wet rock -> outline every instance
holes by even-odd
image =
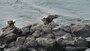
[[[32,35],[37,38],[38,37],[39,37],[44,34],[44,33],[39,30],[38,30],[36,31],[32,34]]]
[[[15,47],[15,42],[12,42],[8,44],[7,45],[6,47],[8,48]]]
[[[63,32],[71,33],[71,30],[70,26],[66,25],[61,25],[60,30],[65,31]]]
[[[65,44],[68,45],[72,45],[79,46],[79,44],[82,48],[82,46],[86,47],[88,43],[87,43],[85,39],[81,37],[72,37],[71,34],[67,34],[61,37],[59,37],[56,39],[57,43],[65,45]]]
[[[38,45],[37,42],[34,37],[28,36],[30,37],[27,37],[24,43],[25,46],[28,47],[34,47]]]
[[[36,41],[37,41],[39,45],[46,47],[53,47],[55,44],[55,40],[54,39],[44,38],[40,38],[42,37],[36,39]]]
[[[69,34],[67,34],[61,37],[58,37],[56,40],[56,41],[60,46],[61,44],[65,47],[66,51],[69,51],[74,50],[75,51],[80,50],[84,50],[88,48],[88,44],[86,40],[84,38],[80,37],[73,37]]]
[[[41,27],[43,32],[46,33],[52,33],[52,28],[48,25],[42,25],[42,27]]]
[[[66,45],[71,44],[69,45],[74,45],[73,36],[72,38],[71,34],[66,34],[60,37],[57,37],[56,40],[58,44]]]
[[[15,29],[14,27],[14,31],[11,33],[14,33],[18,35],[20,35],[22,33],[21,29],[16,27]]]
[[[46,38],[55,39],[55,35],[53,34],[47,34],[49,33],[41,35],[42,38]]]
[[[11,43],[9,42],[15,41],[18,36],[16,34],[12,33],[9,34],[4,37],[0,38],[0,43],[2,44],[7,43]]]
[[[72,28],[73,33],[77,36],[88,37],[90,36],[89,33],[90,35],[90,26],[88,25],[73,25]]]
[[[57,30],[59,31],[53,31],[53,34],[57,37],[58,36],[62,36],[68,33],[62,30]]]
[[[76,40],[75,43],[75,45],[79,47],[83,47],[88,48],[88,43],[85,38],[80,37],[76,37],[76,39],[74,36],[74,40]]]
[[[76,32],[84,28],[86,26],[84,25],[80,25],[72,24],[70,25],[72,32]]]
[[[52,33],[56,36],[54,37],[58,37],[59,35],[59,37],[71,32],[68,31],[69,27],[68,29],[63,28],[62,25],[60,25],[52,29]]]
[[[26,35],[31,34],[30,30],[32,26],[33,25],[29,25],[24,27],[20,30],[22,30],[22,34],[20,35]]]
[[[41,32],[41,26],[43,25],[37,24],[36,25],[32,25],[31,29],[30,30],[31,33],[33,34],[35,31],[40,30]]]
[[[18,47],[24,44],[26,37],[18,37],[15,43],[16,46]]]

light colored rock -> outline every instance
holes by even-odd
[[[40,38],[42,37],[36,39],[36,40],[40,46],[41,45],[47,47],[53,47],[55,44],[56,43],[54,39],[44,38]]]

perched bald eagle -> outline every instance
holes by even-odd
[[[55,19],[59,17],[59,15],[48,15],[48,16],[41,19],[44,23],[46,25],[52,22],[54,18]]]

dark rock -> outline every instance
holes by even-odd
[[[74,40],[76,40],[75,43],[75,45],[79,47],[83,47],[88,48],[88,42],[86,41],[87,40],[81,37],[77,37],[77,40],[75,37]]]
[[[61,37],[58,37],[56,40],[59,45],[61,45],[61,44],[65,47],[66,51],[69,51],[74,50],[75,51],[80,50],[84,50],[88,48],[88,44],[86,40],[84,38],[80,37],[73,37],[69,34],[67,34]]]
[[[61,37],[59,37],[56,39],[57,43],[65,45],[74,45],[80,47],[78,46],[82,47],[86,47],[88,44],[84,38],[80,37],[73,37],[69,34],[67,34]]]
[[[71,31],[74,32],[72,33],[77,32],[81,30],[86,26],[84,25],[77,25],[73,24],[75,25],[70,25],[71,29]]]
[[[57,30],[59,31],[53,31],[53,34],[56,36],[62,36],[68,33],[62,30]]]
[[[48,50],[42,47],[40,47],[39,46],[38,51],[46,51]]]
[[[88,48],[86,47],[77,47],[73,46],[69,46],[65,48],[66,50],[67,51],[84,51]]]
[[[38,45],[37,42],[34,37],[28,36],[25,41],[24,44],[26,47],[34,47]]]
[[[8,48],[15,47],[15,42],[12,42],[8,44],[7,45],[6,47]]]
[[[3,51],[7,44],[2,44],[4,45],[0,46],[0,51]]]
[[[37,49],[33,48],[28,48],[27,51],[39,51]]]
[[[22,34],[20,35],[26,35],[31,34],[30,30],[32,26],[33,25],[29,25],[24,27],[20,30],[22,30]]]
[[[60,37],[57,37],[56,40],[58,44],[66,45],[69,44],[74,45],[73,36],[72,38],[71,34],[67,34]]]
[[[18,37],[15,43],[16,46],[18,47],[24,44],[26,37]]]
[[[27,50],[22,47],[11,47],[13,48],[4,49],[4,51],[25,51]]]
[[[31,33],[33,33],[38,30],[42,31],[41,30],[41,26],[43,25],[35,24],[37,25],[32,26],[30,30]]]
[[[21,29],[20,29],[16,27],[16,29],[15,27],[13,33],[18,34],[16,35],[20,35],[22,33]]]
[[[0,38],[0,42],[1,44],[8,43],[9,43],[16,40],[17,39],[17,35],[13,33],[11,33],[9,34],[4,37]]]
[[[88,25],[73,25],[72,28],[73,33],[77,36],[88,37],[90,36],[90,26]]]
[[[41,35],[42,38],[48,38],[55,39],[55,35],[53,34],[47,34],[49,33]]]

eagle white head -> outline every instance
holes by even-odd
[[[13,22],[15,23],[16,21],[14,18]]]
[[[10,20],[6,22],[6,25],[13,24],[17,21],[15,20]]]

